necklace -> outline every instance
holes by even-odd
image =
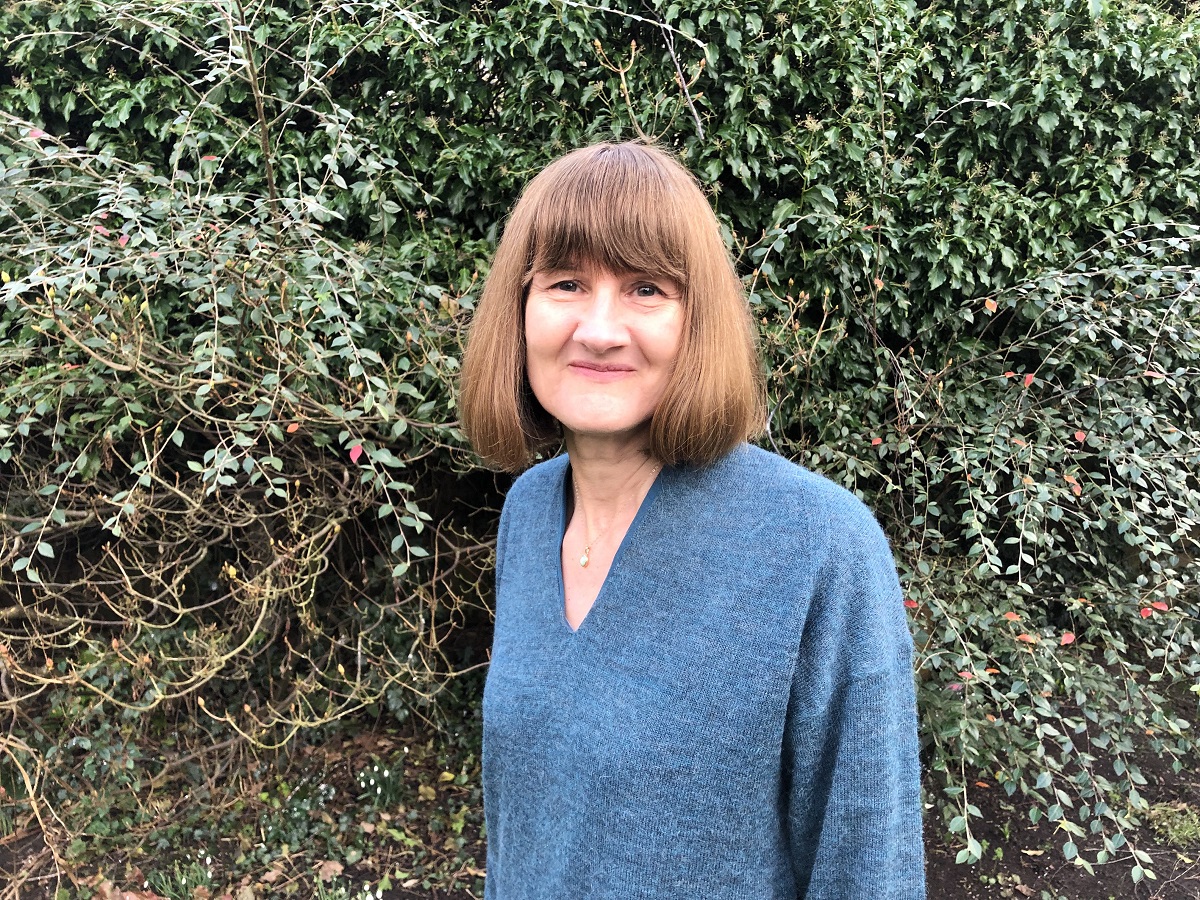
[[[597,535],[588,540],[579,559],[579,565],[584,568],[588,567],[590,560],[590,552],[593,545],[608,533],[612,526],[610,523],[609,527],[604,529]],[[579,492],[572,478],[572,486],[575,499],[576,510],[580,508]],[[661,467],[661,464],[656,463],[651,471],[651,481]],[[584,524],[586,530],[586,520]]]

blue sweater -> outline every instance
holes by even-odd
[[[898,900],[925,897],[911,640],[890,547],[870,512],[848,491],[771,453],[745,444],[708,468],[663,468],[628,531],[595,603],[576,632],[565,618],[560,552],[565,526],[568,459],[563,455],[532,468],[514,483],[503,508],[498,542],[495,634],[483,702],[483,784],[488,839],[486,900],[727,900]]]

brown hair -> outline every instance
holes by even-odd
[[[635,271],[668,276],[681,285],[685,324],[679,355],[667,387],[650,423],[650,452],[667,465],[707,465],[759,431],[765,422],[765,392],[752,316],[715,217],[695,178],[666,151],[638,142],[616,144],[602,143],[576,150],[554,161],[529,182],[509,218],[474,315],[463,359],[459,405],[463,428],[474,449],[485,461],[510,472],[529,466],[536,452],[554,449],[561,439],[560,426],[534,398],[525,370],[524,313],[532,273],[593,263],[615,272]]]

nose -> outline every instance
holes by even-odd
[[[598,354],[622,346],[628,342],[628,331],[621,317],[619,285],[614,278],[603,277],[596,279],[590,301],[583,310],[573,337],[591,352]]]

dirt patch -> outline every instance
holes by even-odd
[[[325,859],[345,860],[332,884],[377,886],[387,878],[381,900],[479,900],[487,851],[480,835],[482,816],[477,736],[443,744],[418,728],[404,733],[370,729],[298,751],[281,769],[267,768],[245,790],[243,814],[214,827],[207,844],[216,851],[213,899],[249,888],[257,900],[284,895],[289,885],[297,896],[312,896],[314,874]],[[1094,875],[1063,857],[1066,836],[1051,823],[1029,824],[1026,806],[994,786],[972,790],[971,801],[983,812],[983,820],[972,819],[973,836],[984,846],[983,858],[973,866],[954,863],[959,847],[937,836],[938,822],[931,818],[927,846],[928,900],[1200,900],[1200,846],[1169,846],[1167,829],[1149,823],[1128,838],[1149,855],[1156,879],[1133,884],[1128,860],[1094,868]],[[57,883],[54,862],[31,816],[0,841],[0,885],[7,889],[21,882],[16,893],[0,892],[24,900],[49,900]],[[1200,811],[1200,776],[1189,771],[1177,774],[1156,758],[1143,758],[1140,767],[1148,782],[1142,792],[1153,808]],[[178,845],[166,851],[137,856],[131,851],[90,860],[75,874],[89,884],[102,873],[127,889],[141,888],[145,872],[170,870]],[[292,839],[293,850],[257,864],[236,863],[262,836],[261,825],[288,821],[304,835],[302,842]],[[387,808],[365,804],[359,776],[377,763],[395,765],[403,774],[403,789]],[[332,785],[329,804],[321,805],[317,786]],[[340,851],[316,851],[338,834]],[[1095,849],[1080,839],[1086,858],[1094,859]],[[313,799],[313,808],[296,806],[305,796]],[[336,895],[352,900],[363,896],[347,891]]]
[[[1152,862],[1146,865],[1157,877],[1135,884],[1130,877],[1131,865],[1128,861],[1093,867],[1094,874],[1065,859],[1061,848],[1068,838],[1049,821],[1030,824],[1024,809],[997,788],[974,790],[971,801],[983,812],[983,823],[973,826],[974,835],[986,849],[981,860],[972,866],[955,864],[958,849],[935,837],[927,841],[928,900],[992,900],[996,898],[1033,898],[1037,900],[1200,900],[1200,847],[1171,847],[1149,824],[1129,836],[1130,842],[1150,855]],[[1162,804],[1184,804],[1193,809],[1200,808],[1200,780],[1192,773],[1177,774],[1156,757],[1140,759],[1140,767],[1148,782],[1142,793],[1153,807]],[[1084,850],[1084,856],[1094,860],[1094,851]]]

